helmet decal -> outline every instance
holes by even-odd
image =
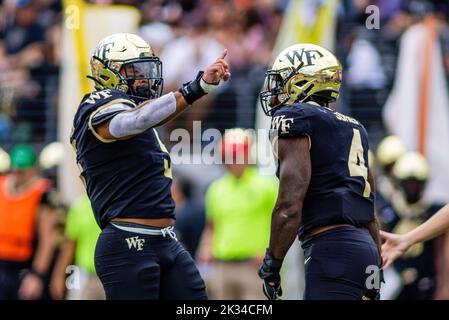
[[[306,66],[314,65],[315,60],[319,59],[319,58],[323,57],[323,55],[320,51],[312,49],[308,50],[307,51],[304,47],[297,50],[293,50],[286,53],[285,56],[294,67],[297,58],[300,64],[302,61],[305,67]]]
[[[275,110],[283,105],[287,105],[299,102],[305,102],[312,101],[316,102],[320,105],[326,105],[330,102],[334,101],[338,98],[341,82],[341,64],[333,54],[324,48],[313,44],[304,43],[291,46],[287,48],[278,55],[271,68],[266,72],[264,88],[260,94],[260,100],[263,110],[267,115],[271,115]]]

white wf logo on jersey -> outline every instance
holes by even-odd
[[[279,116],[273,117],[271,125],[271,129],[277,130],[281,129],[281,133],[288,133],[288,129],[290,129],[290,125],[294,122],[294,119],[292,118],[285,118],[285,115],[283,115]]]
[[[138,236],[127,238],[125,239],[130,250],[131,248],[138,249],[135,251],[141,251],[143,250],[143,246],[145,242],[145,239],[139,239],[140,238]]]
[[[106,90],[94,92],[90,94],[89,98],[85,100],[87,103],[91,104],[95,104],[96,101],[102,99],[106,99],[112,96],[111,91],[107,89]]]

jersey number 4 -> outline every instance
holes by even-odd
[[[172,179],[172,170],[168,160],[166,159],[164,159],[164,176]],[[157,140],[160,146],[162,152],[164,152],[168,154],[169,156],[169,153],[167,149],[163,143],[160,139],[156,130],[153,128],[154,133]]]
[[[361,140],[361,135],[358,129],[353,128],[353,136],[350,150],[348,158],[348,165],[350,176],[359,176],[363,177],[365,184],[363,195],[365,197],[369,197],[371,192],[371,187],[368,181],[368,169],[364,159],[364,151],[363,146]]]

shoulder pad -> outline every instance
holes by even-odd
[[[83,100],[83,104],[100,106],[106,103],[108,103],[116,100],[120,100],[120,102],[135,106],[134,101],[121,91],[114,90],[108,89],[103,89],[105,90],[95,91],[86,95]]]

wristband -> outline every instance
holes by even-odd
[[[183,85],[178,91],[182,94],[184,98],[189,105],[191,104],[208,93],[203,90],[203,89],[200,84],[202,77],[203,73],[205,72],[201,71],[197,74],[196,79],[192,81],[184,84]]]
[[[200,83],[200,85],[204,92],[209,93],[215,91],[219,86],[223,84],[224,80],[222,79],[216,84],[212,84],[208,83],[201,78]]]
[[[42,280],[44,280],[46,275],[43,273],[41,273],[32,268],[28,270],[28,274],[31,274],[36,276]]]

